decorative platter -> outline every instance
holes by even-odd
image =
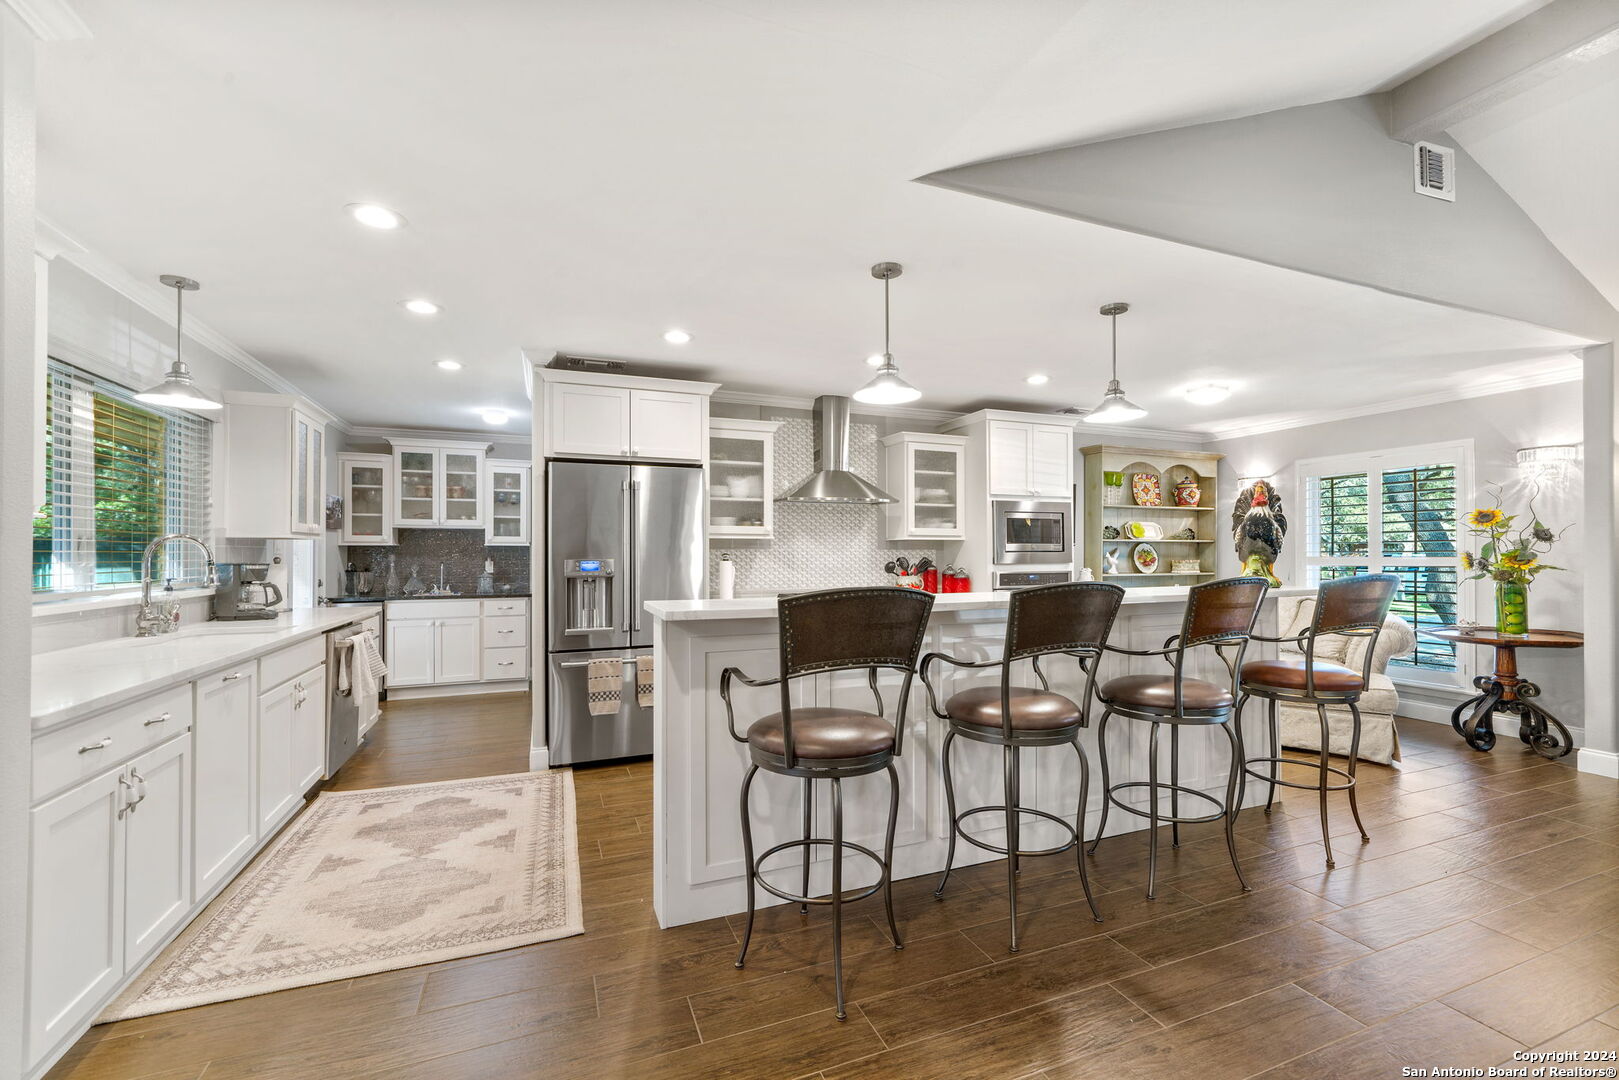
[[[1155,473],[1133,473],[1131,477],[1131,490],[1135,503],[1140,506],[1162,506],[1162,485],[1160,476]]]
[[[1139,573],[1152,574],[1158,569],[1160,560],[1156,550],[1151,543],[1138,543],[1133,548],[1131,558]]]

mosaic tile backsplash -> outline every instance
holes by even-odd
[[[445,579],[450,589],[470,595],[475,593],[477,580],[486,559],[494,559],[496,589],[509,584],[518,592],[528,591],[530,571],[530,549],[526,546],[486,546],[482,529],[399,529],[397,546],[345,546],[341,548],[341,564],[345,569],[351,561],[358,570],[372,569],[373,575],[373,595],[381,595],[385,589],[390,558],[394,558],[401,587],[407,581],[414,566],[424,584],[437,584],[440,564],[445,563]]]
[[[821,505],[777,502],[774,507],[773,540],[714,539],[709,544],[709,581],[717,583],[720,554],[731,553],[736,569],[736,590],[739,595],[797,591],[855,585],[879,585],[891,583],[883,565],[901,555],[913,562],[925,555],[938,560],[938,551],[913,542],[884,540],[884,509],[878,505]],[[774,495],[782,496],[804,480],[813,469],[814,443],[812,418],[804,412],[763,410],[759,418],[783,421],[774,438]],[[887,431],[870,419],[856,416],[851,426],[851,470],[868,481],[882,485],[881,438]]]

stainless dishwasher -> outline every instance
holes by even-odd
[[[326,662],[328,695],[326,777],[334,776],[356,751],[360,742],[362,718],[371,716],[376,707],[374,695],[362,695],[356,691],[353,666],[357,661],[350,639],[365,629],[364,623],[357,623],[326,633]],[[348,664],[346,680],[339,676]]]

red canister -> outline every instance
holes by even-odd
[[[968,593],[972,591],[972,585],[970,577],[965,570],[959,570],[956,580],[956,586],[954,591],[962,593]]]
[[[940,591],[939,584],[939,574],[936,568],[930,568],[923,571],[921,576],[923,590],[930,593],[937,593]]]

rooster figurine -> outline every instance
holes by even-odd
[[[1266,578],[1273,587],[1283,583],[1274,574],[1274,565],[1279,558],[1287,528],[1279,497],[1273,486],[1265,480],[1259,480],[1237,497],[1232,518],[1232,532],[1236,554],[1242,561],[1242,574]]]

